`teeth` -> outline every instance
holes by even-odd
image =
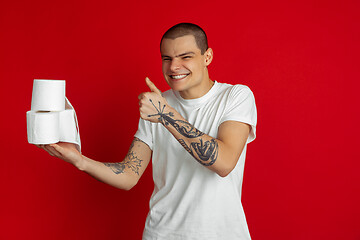
[[[184,75],[171,75],[171,78],[175,79],[179,79],[183,78],[187,76],[187,74],[182,74]]]

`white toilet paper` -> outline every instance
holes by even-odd
[[[77,149],[81,152],[81,144],[78,124],[75,110],[74,109],[71,104],[65,96],[65,80],[34,80],[33,94],[32,99],[32,110],[27,112],[27,126],[28,142],[32,144],[48,144],[60,142],[68,142],[76,144]],[[43,110],[39,111],[39,109],[51,109],[47,111]],[[63,109],[60,111],[55,111],[55,109]],[[50,91],[53,95],[49,94]]]
[[[60,116],[59,112],[40,112],[28,111],[26,115],[27,117],[27,127],[28,139],[29,143],[36,144],[46,144],[55,143],[59,141],[60,130],[59,126]]]
[[[55,80],[35,79],[33,85],[33,89],[31,107],[31,111],[60,111],[65,110],[65,80]]]
[[[28,142],[32,144],[48,144],[60,142],[68,142],[76,144],[79,151],[81,146],[80,141],[80,137],[77,124],[76,119],[75,111],[72,109],[68,109],[60,112],[40,112],[28,111],[26,115],[27,115],[27,124]]]
[[[76,113],[73,107],[67,98],[65,98],[66,102],[65,104],[66,108],[66,110],[60,112],[60,114],[59,119],[60,117],[59,126],[60,132],[59,141],[62,142],[68,142],[76,144],[78,150],[81,151],[81,142],[80,138],[79,129]]]
[[[61,111],[60,114],[59,128],[60,130],[59,140],[63,142],[72,142],[77,139],[77,128],[75,120],[74,122],[75,116],[75,111],[72,109],[66,109],[68,110]]]

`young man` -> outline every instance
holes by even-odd
[[[141,117],[138,130],[127,154],[124,160],[118,163],[104,163],[92,160],[80,154],[71,144],[61,143],[40,146],[52,155],[71,163],[81,170],[106,183],[119,188],[128,190],[135,186],[152,157],[152,162],[155,188],[150,201],[150,211],[147,218],[143,236],[144,240],[157,239],[171,240],[182,239],[210,239],[217,240],[250,239],[250,236],[241,202],[241,189],[247,144],[255,139],[255,133],[257,118],[254,96],[249,88],[243,85],[231,85],[210,80],[207,68],[213,59],[213,50],[208,48],[206,34],[197,24],[181,23],[169,29],[162,38],[160,47],[162,60],[162,69],[164,77],[171,89],[162,94],[147,77],[146,83],[151,91],[139,95],[139,109]]]

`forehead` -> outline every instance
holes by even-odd
[[[174,56],[187,52],[189,52],[200,53],[201,51],[198,47],[196,43],[195,38],[193,35],[187,35],[173,39],[165,38],[163,39],[160,48],[161,55]]]

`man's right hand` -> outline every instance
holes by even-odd
[[[59,142],[55,144],[36,145],[38,146],[38,147],[43,149],[48,152],[51,156],[57,157],[63,160],[72,164],[78,168],[80,169],[82,164],[84,160],[82,155],[81,155],[77,149],[75,144],[71,143],[63,142]]]

